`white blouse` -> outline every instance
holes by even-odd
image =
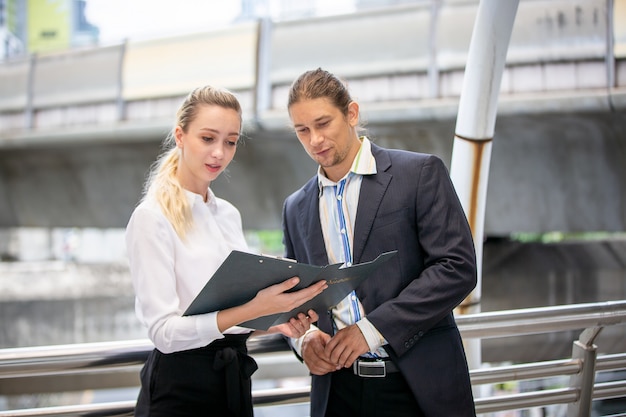
[[[204,202],[201,195],[186,191],[193,217],[194,224],[184,241],[179,238],[172,225],[162,212],[156,200],[148,197],[135,208],[126,229],[126,241],[130,270],[136,298],[135,308],[138,318],[148,329],[148,334],[157,349],[163,353],[168,353],[202,347],[223,336],[217,325],[217,312],[183,317],[183,313],[232,250],[249,251],[243,233],[240,213],[232,204],[215,196],[209,188],[208,201]],[[232,327],[223,333],[246,333],[252,330],[239,327]]]

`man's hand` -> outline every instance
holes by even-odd
[[[268,329],[267,333],[281,333],[287,337],[296,338],[303,336],[310,327],[311,323],[316,322],[319,318],[314,310],[310,309],[306,315],[303,313],[299,313],[296,317],[292,317],[288,322],[278,325],[273,326]]]
[[[337,370],[341,367],[350,367],[359,356],[369,351],[369,347],[365,338],[357,325],[353,324],[339,331],[326,343],[324,355],[328,358],[327,360],[332,363],[337,364]]]
[[[336,364],[330,361],[328,357],[325,353],[325,347],[331,336],[319,330],[308,332],[304,338],[302,343],[301,354],[305,364],[313,375],[324,375],[338,369]]]

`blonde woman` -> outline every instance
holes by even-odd
[[[141,372],[141,388],[135,412],[136,416],[253,416],[250,375],[257,369],[254,360],[247,355],[246,340],[253,330],[236,326],[241,323],[262,316],[290,310],[314,297],[326,288],[326,283],[320,282],[298,292],[284,293],[298,284],[297,276],[260,291],[254,299],[240,306],[210,313],[191,316],[181,315],[232,250],[247,250],[239,211],[230,203],[215,196],[209,185],[226,169],[234,157],[241,132],[242,120],[240,104],[234,95],[228,91],[207,86],[193,90],[186,98],[177,113],[176,125],[166,139],[166,149],[153,166],[141,201],[132,214],[126,229],[126,241],[132,278],[136,297],[136,313],[147,328],[149,336],[155,347]],[[301,336],[318,317],[312,310],[307,315],[301,314],[286,324],[270,328],[269,332],[279,332],[291,337]]]

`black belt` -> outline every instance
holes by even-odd
[[[351,369],[356,376],[369,378],[384,377],[388,374],[399,372],[399,370],[395,364],[389,359],[381,360],[383,359],[366,359],[360,358],[355,361]]]

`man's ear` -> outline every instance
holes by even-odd
[[[357,102],[353,101],[351,101],[348,106],[348,110],[347,119],[350,125],[353,127],[357,126],[359,121],[359,106]]]

